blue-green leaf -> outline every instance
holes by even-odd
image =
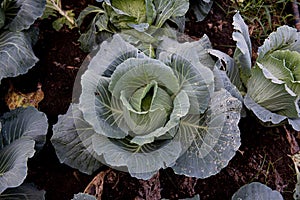
[[[8,77],[14,77],[28,72],[28,70],[34,66],[39,59],[35,56],[31,46],[31,42],[23,32],[14,32],[4,31],[0,36],[0,66],[1,64],[0,73],[0,79]]]
[[[197,22],[202,21],[203,21],[211,9],[211,8],[213,4],[213,0],[191,0],[190,3],[190,8],[194,13],[196,17]]]
[[[276,114],[286,116],[292,118],[299,118],[299,113],[298,96],[290,89],[287,86],[284,82],[277,79],[262,65],[258,63],[256,67],[252,69],[252,77],[249,79],[247,87],[248,89],[247,94],[255,103],[264,108]],[[262,115],[258,115],[261,111],[254,109],[256,115],[263,121],[274,121],[271,116]],[[248,104],[248,101],[245,101],[245,105],[250,109],[254,108],[252,104]]]
[[[56,154],[60,162],[68,165],[79,170],[84,173],[91,174],[101,167],[100,159],[97,155],[92,148],[92,139],[95,132],[92,127],[83,119],[82,112],[78,108],[78,104],[71,104],[66,114],[58,116],[58,121],[53,127],[53,135],[51,139],[51,142],[55,148]]]
[[[32,184],[26,183],[16,188],[10,188],[6,190],[1,194],[0,193],[0,198],[3,200],[17,200],[15,199],[22,200],[45,200],[45,193],[47,193],[43,190],[39,190]]]
[[[96,197],[88,194],[82,193],[78,193],[77,195],[76,193],[72,199],[73,200],[96,200]]]
[[[233,97],[226,91],[223,89],[214,93],[208,111],[203,115],[188,115],[182,118],[178,130],[176,137],[180,137],[181,146],[183,151],[181,157],[177,160],[175,165],[172,167],[176,173],[199,178],[205,178],[217,173],[228,164],[229,161],[235,154],[240,145],[240,132],[238,126],[242,105],[240,101]]]
[[[34,154],[35,150],[34,149],[35,142],[29,138],[24,137],[16,140],[8,145],[1,149],[0,150],[0,193],[2,193],[5,189],[9,188],[16,187],[22,184],[27,174],[27,164],[28,158],[31,158]]]
[[[257,61],[263,60],[265,56],[277,50],[287,50],[300,52],[300,33],[296,31],[298,30],[297,29],[287,26],[280,26],[276,31],[271,33],[267,39],[264,42],[262,46],[258,48],[258,56]]]
[[[235,32],[233,32],[232,36],[234,41],[236,41],[236,45],[237,47],[234,53],[234,58],[236,63],[240,70],[240,77],[244,84],[248,84],[247,83],[248,80],[251,75],[251,70],[252,62],[251,64],[252,52],[252,47],[248,29],[248,27],[245,23],[240,14],[238,12],[234,15],[233,19],[233,23]]]
[[[12,143],[16,140],[23,137],[28,137],[35,141],[37,149],[41,149],[46,141],[46,136],[48,127],[47,118],[45,114],[39,111],[33,107],[29,107],[25,108],[21,107],[4,114],[0,119],[2,125],[1,136],[2,140],[0,140],[0,149],[3,147]]]
[[[155,25],[156,26],[160,28],[163,26],[166,21],[172,17],[177,17],[184,16],[188,10],[189,6],[189,1],[187,0],[153,0],[155,5],[157,14],[156,18]]]
[[[117,138],[124,138],[128,134],[126,126],[128,126],[124,122],[124,117],[123,108],[120,99],[115,98],[111,93],[108,88],[109,84],[109,78],[103,77],[96,74],[91,70],[87,70],[82,77],[82,93],[80,97],[79,109],[83,112],[84,118],[87,122],[91,124],[96,132],[103,135],[110,137]]]
[[[46,2],[46,0],[11,0],[9,1],[4,1],[3,4],[4,10],[8,23],[7,27],[8,27],[10,31],[21,31],[25,29],[27,29],[33,24],[36,19],[42,16],[45,8]]]
[[[278,191],[274,190],[273,190],[265,185],[258,182],[252,182],[254,183],[247,184],[243,186],[232,196],[232,200],[262,200],[260,199],[267,200],[283,200],[283,198],[281,194]]]

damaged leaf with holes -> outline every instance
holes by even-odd
[[[86,173],[91,174],[104,164],[119,170],[128,171],[132,176],[143,179],[149,179],[162,168],[172,167],[176,173],[201,178],[205,178],[217,173],[228,164],[240,145],[240,132],[238,126],[241,108],[241,102],[230,94],[225,88],[223,79],[218,72],[217,65],[207,52],[211,45],[206,35],[200,41],[181,43],[175,40],[165,37],[156,50],[156,58],[150,58],[133,46],[123,40],[121,36],[117,34],[113,38],[102,43],[98,51],[89,63],[88,68],[81,78],[82,92],[79,99],[79,104],[72,104],[66,114],[59,117],[57,124],[53,128],[53,135],[51,140],[60,161]]]

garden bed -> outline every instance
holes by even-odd
[[[221,172],[206,179],[189,178],[182,175],[176,175],[170,168],[160,171],[158,177],[151,183],[141,181],[124,172],[108,171],[104,178],[103,199],[133,199],[137,197],[149,199],[155,199],[158,193],[164,198],[170,199],[187,198],[200,193],[201,200],[216,199],[229,199],[241,186],[254,181],[264,183],[273,189],[280,191],[285,199],[292,199],[293,192],[296,182],[296,178],[293,161],[289,156],[293,153],[290,149],[294,146],[289,142],[289,135],[295,136],[296,140],[300,142],[300,135],[288,126],[284,126],[268,128],[263,127],[253,115],[249,112],[246,118],[242,119],[239,124],[241,131],[241,145],[235,156]],[[55,151],[50,141],[52,134],[52,127],[57,121],[59,115],[65,114],[72,100],[73,85],[78,71],[87,54],[80,49],[79,36],[77,27],[71,30],[66,27],[56,32],[51,25],[51,19],[45,20],[39,20],[36,24],[40,29],[39,39],[33,50],[41,61],[25,75],[10,79],[18,90],[26,92],[35,90],[36,85],[39,81],[45,94],[44,100],[39,105],[39,110],[47,115],[49,122],[49,128],[47,136],[47,141],[43,149],[29,161],[29,168],[26,182],[33,182],[38,188],[46,191],[46,199],[52,200],[57,199],[63,200],[71,199],[73,195],[84,190],[89,183],[99,172],[107,170],[104,166],[92,175],[86,175],[64,164],[60,164],[56,156]],[[195,39],[207,34],[214,48],[222,51],[230,55],[234,52],[235,43],[232,39],[233,28],[232,23],[232,17],[234,13],[225,13],[232,1],[216,1],[206,19],[201,22],[195,22],[193,14],[189,13],[191,21],[187,22],[185,33]],[[94,2],[90,1],[70,1],[62,0],[63,7],[67,9],[74,9],[77,17],[82,9]],[[1,111],[8,110],[4,104],[4,94],[9,86],[9,82],[6,78],[1,89]],[[255,56],[257,47],[261,45],[261,41],[251,37]]]

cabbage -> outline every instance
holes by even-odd
[[[247,84],[247,94],[245,97],[245,105],[256,114],[257,117],[262,121],[274,124],[278,124],[287,120],[295,130],[300,131],[300,109],[299,105],[300,93],[300,33],[294,28],[283,26],[278,28],[276,32],[271,33],[269,37],[265,41],[258,51],[259,56],[254,67],[251,71],[252,75]]]
[[[240,145],[240,135],[238,124],[240,118],[241,102],[235,98],[225,89],[224,85],[230,89],[228,82],[224,82],[215,63],[206,50],[211,47],[207,36],[196,42],[179,43],[175,40],[165,37],[156,50],[156,58],[150,58],[130,44],[124,41],[120,35],[116,34],[111,40],[103,42],[93,58],[81,78],[82,91],[78,103],[72,104],[66,114],[59,117],[57,124],[53,128],[53,135],[51,140],[60,161],[89,174],[93,173],[103,164],[121,170],[128,171],[132,176],[144,179],[148,179],[161,168],[172,167],[176,173],[200,178],[204,178],[217,173],[228,164]]]

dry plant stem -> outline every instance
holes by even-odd
[[[69,17],[60,7],[54,0],[48,0],[51,2],[51,6],[47,5],[46,6],[55,10],[59,12],[59,14],[65,17],[70,23],[74,25],[75,24],[74,20]]]
[[[284,128],[286,133],[286,137],[290,145],[290,150],[292,155],[297,154],[295,153],[299,152],[300,149],[298,144],[294,136],[286,127],[285,125]]]
[[[297,30],[300,31],[300,19],[299,10],[297,2],[297,0],[294,0],[293,3],[293,9],[295,21],[295,25]]]
[[[104,182],[104,179],[107,174],[110,173],[111,169],[108,169],[108,170],[100,172],[89,184],[85,189],[84,192],[85,193],[95,196],[97,200],[101,200],[102,198]]]

